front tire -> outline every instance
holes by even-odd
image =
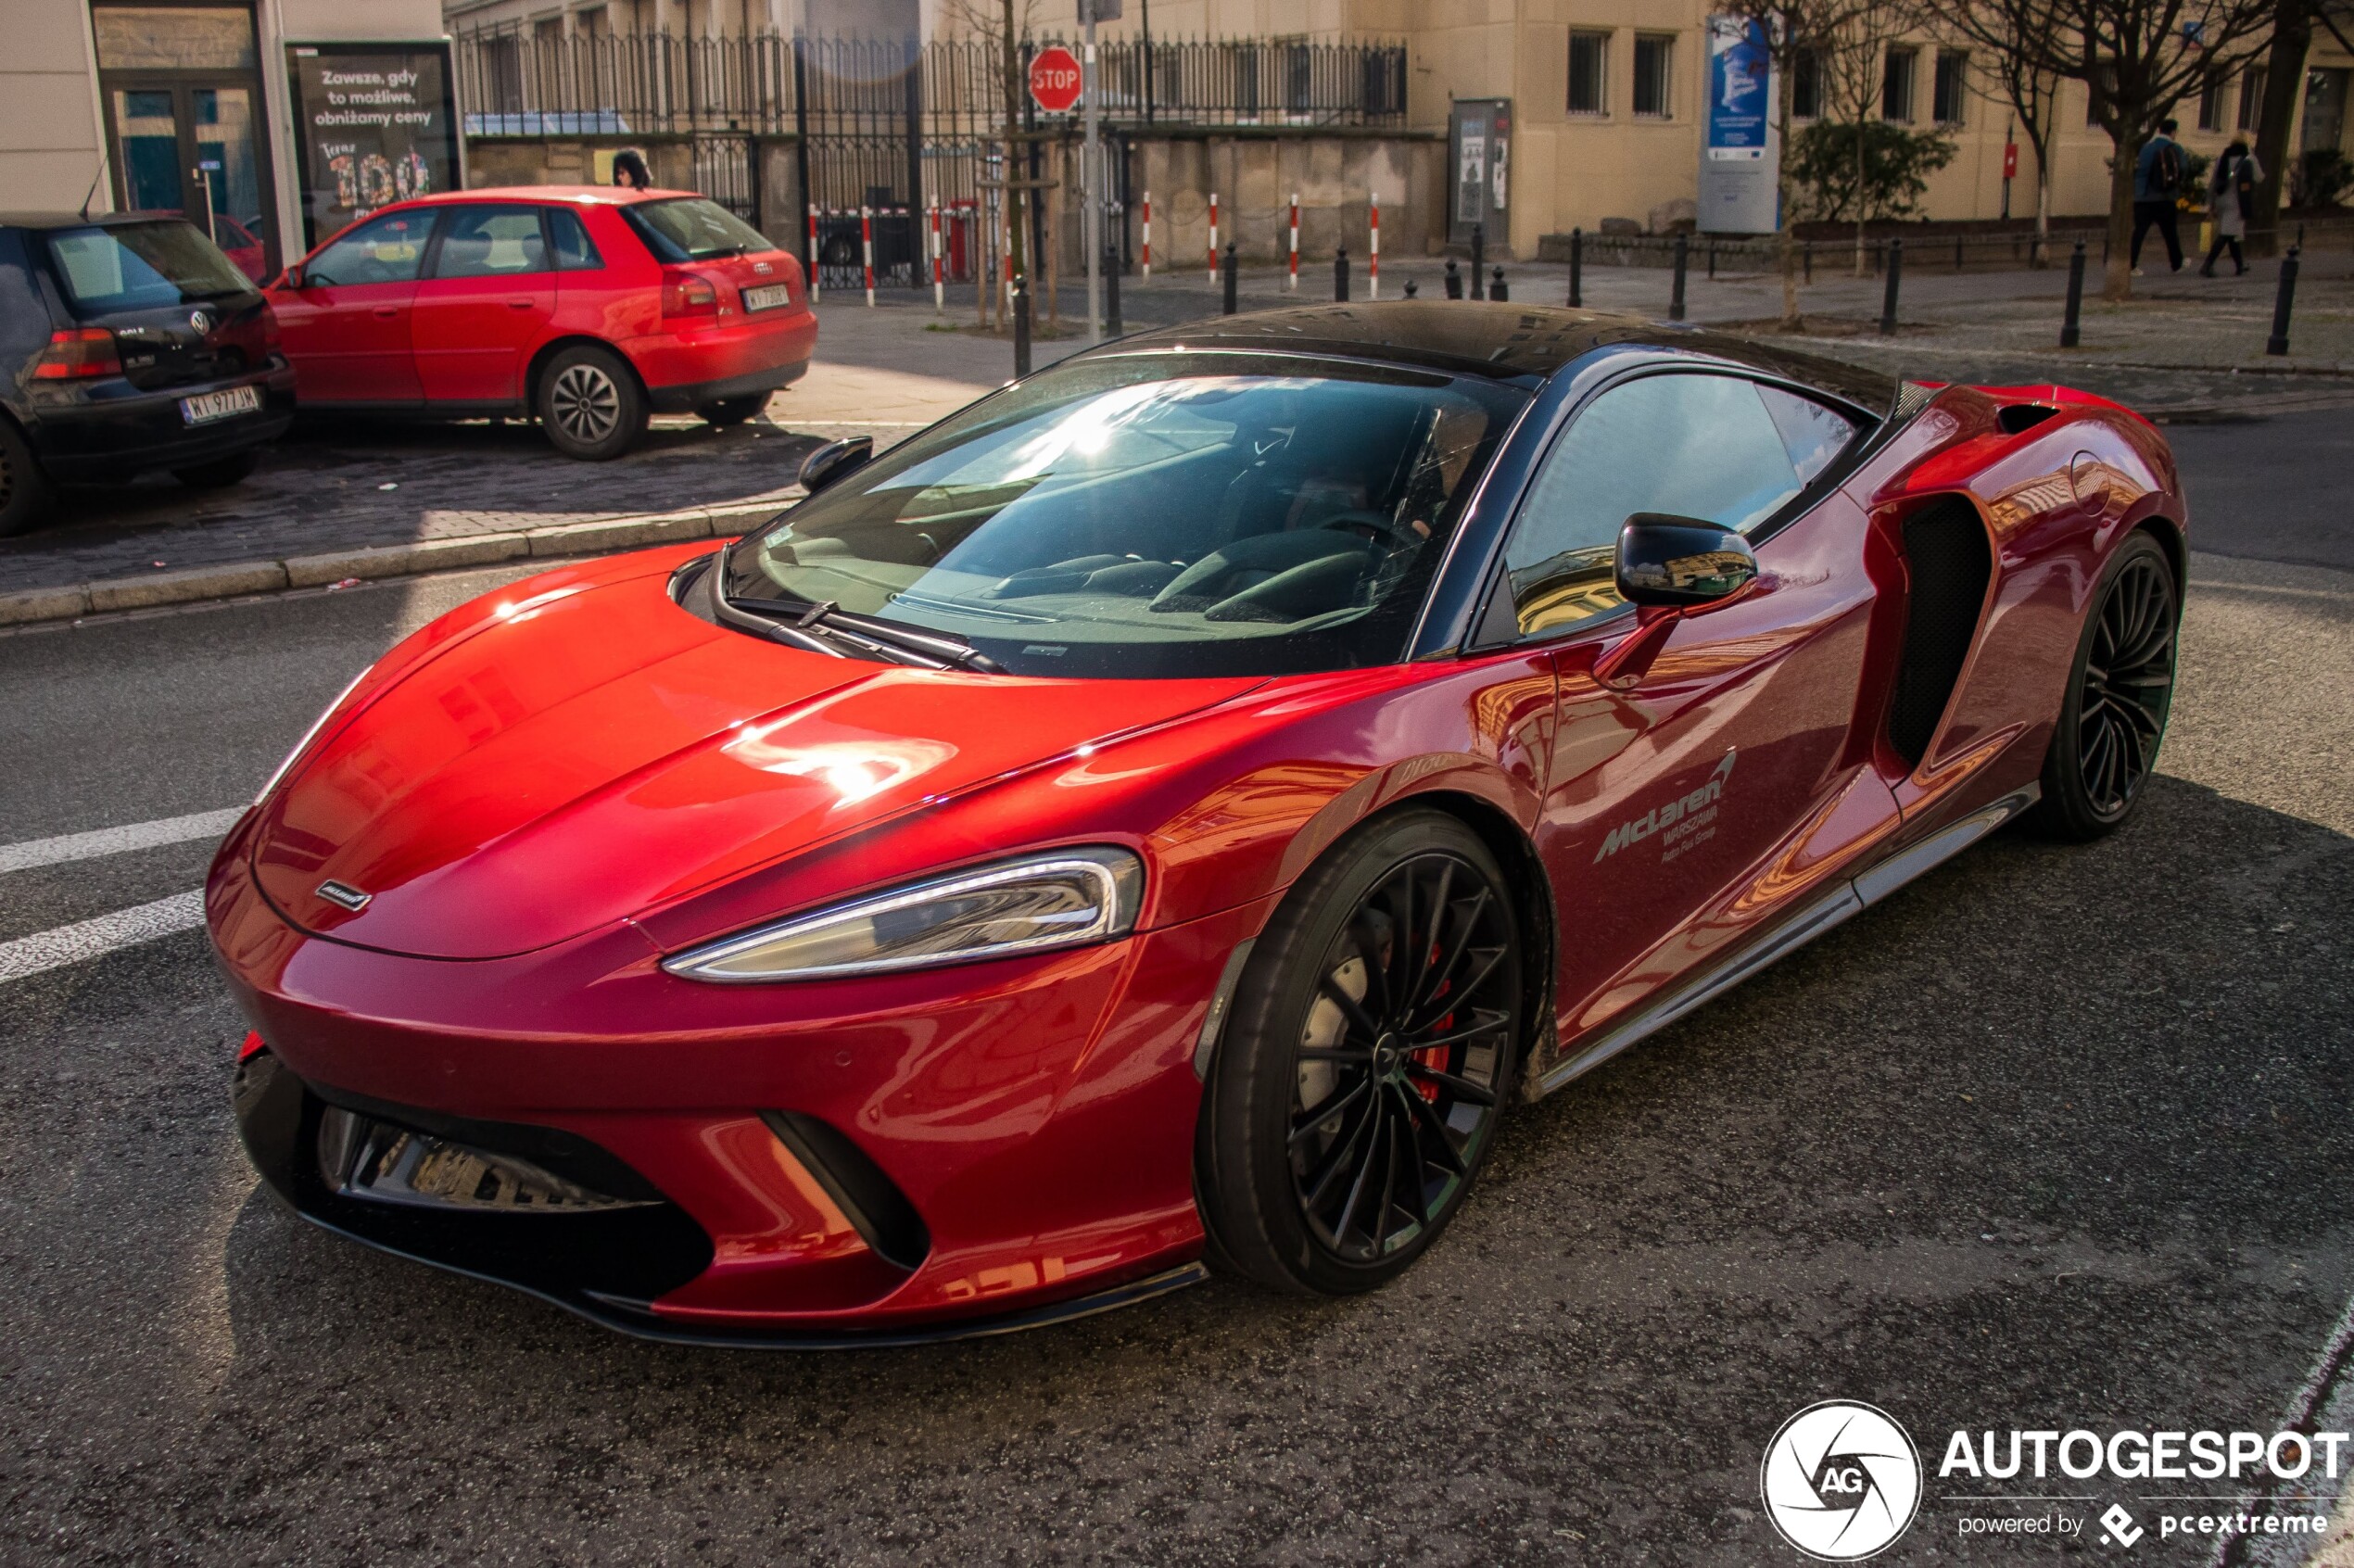
[[[0,417],[0,537],[29,532],[47,518],[53,503],[53,491],[46,475],[22,436],[9,420]]]
[[[623,455],[643,436],[649,415],[646,400],[632,372],[617,355],[601,347],[580,346],[563,350],[551,360],[541,377],[537,400],[540,424],[551,445],[566,456],[584,461],[607,461]]]
[[[2146,532],[2135,532],[2120,547],[2104,574],[2075,656],[2061,714],[2044,764],[2041,798],[2031,820],[2047,835],[2069,841],[2089,841],[2117,830],[2137,811],[2155,766],[2170,711],[2180,614],[2178,588],[2165,550]]]
[[[1382,820],[1334,850],[1294,888],[1253,948],[1212,1071],[1196,1151],[1199,1199],[1214,1260],[1277,1291],[1335,1296],[1372,1290],[1401,1273],[1447,1228],[1484,1162],[1512,1080],[1524,1022],[1521,940],[1506,877],[1485,844],[1452,816],[1413,809]]]

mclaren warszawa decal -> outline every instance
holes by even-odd
[[[1728,750],[1705,782],[1690,793],[1659,805],[1611,830],[1594,857],[1596,864],[1627,846],[1659,836],[1662,862],[1671,860],[1713,835],[1717,804],[1735,763],[1737,752]]]

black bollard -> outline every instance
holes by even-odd
[[[1409,299],[1414,299],[1417,296],[1418,290],[1416,281],[1410,278],[1405,281],[1403,287],[1404,297]]]
[[[1879,330],[1884,336],[1895,332],[1903,258],[1903,242],[1900,238],[1891,240],[1888,252],[1886,281]]]
[[[1813,264],[1813,247],[1811,241],[1802,242],[1803,260],[1803,282],[1811,286]]]
[[[1237,312],[1238,261],[1235,244],[1230,241],[1221,256],[1222,302],[1222,312],[1229,316]]]
[[[1335,263],[1335,298],[1336,302],[1348,302],[1350,297],[1350,283],[1348,253],[1345,247],[1336,248]]]
[[[1031,306],[1026,277],[1018,273],[1013,282],[1015,376],[1019,379],[1030,375],[1031,369]]]
[[[2293,244],[2282,261],[2272,331],[2265,348],[2267,356],[2285,356],[2288,352],[2288,333],[2295,289],[2300,264],[2301,244]]]
[[[1713,282],[1716,275],[1716,243],[1713,235],[1706,247],[1706,277]]]
[[[1671,320],[1681,321],[1686,317],[1686,290],[1689,244],[1687,234],[1679,233],[1675,236],[1673,258],[1673,280],[1669,315]]]
[[[1508,290],[1503,269],[1500,266],[1493,268],[1488,295],[1489,300],[1505,303],[1508,299]]]
[[[1572,308],[1582,308],[1582,228],[1574,227],[1571,234],[1568,305]]]
[[[1451,259],[1446,261],[1443,286],[1445,298],[1460,301],[1463,297],[1463,285],[1457,262]]]
[[[2074,243],[2069,263],[2069,272],[2063,325],[2060,334],[2059,346],[2064,348],[2079,347],[2080,338],[2080,319],[2086,259],[2084,243],[2080,239]]]
[[[1484,223],[1474,223],[1471,242],[1470,294],[1472,299],[1481,299],[1484,272]]]
[[[1102,272],[1105,280],[1107,314],[1106,335],[1111,337],[1122,336],[1123,329],[1120,287],[1120,268],[1117,248],[1107,245],[1102,262]]]

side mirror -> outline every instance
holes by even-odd
[[[277,286],[291,290],[299,290],[305,286],[303,272],[300,263],[295,263],[286,267],[278,281]]]
[[[1738,533],[1698,519],[1640,512],[1628,518],[1618,537],[1614,563],[1614,584],[1623,600],[1639,606],[1686,607],[1718,601],[1740,591],[1757,577],[1757,563],[1749,543]]]
[[[864,466],[873,456],[874,441],[872,436],[861,436],[832,440],[808,455],[799,469],[799,481],[807,491],[813,493]]]

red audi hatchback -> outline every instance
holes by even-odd
[[[457,192],[395,204],[340,232],[284,273],[268,290],[304,408],[423,413],[449,417],[533,415],[560,451],[587,461],[618,457],[641,436],[651,412],[693,412],[716,424],[746,421],[806,369],[817,334],[799,261],[725,209],[693,193],[546,186]]]

